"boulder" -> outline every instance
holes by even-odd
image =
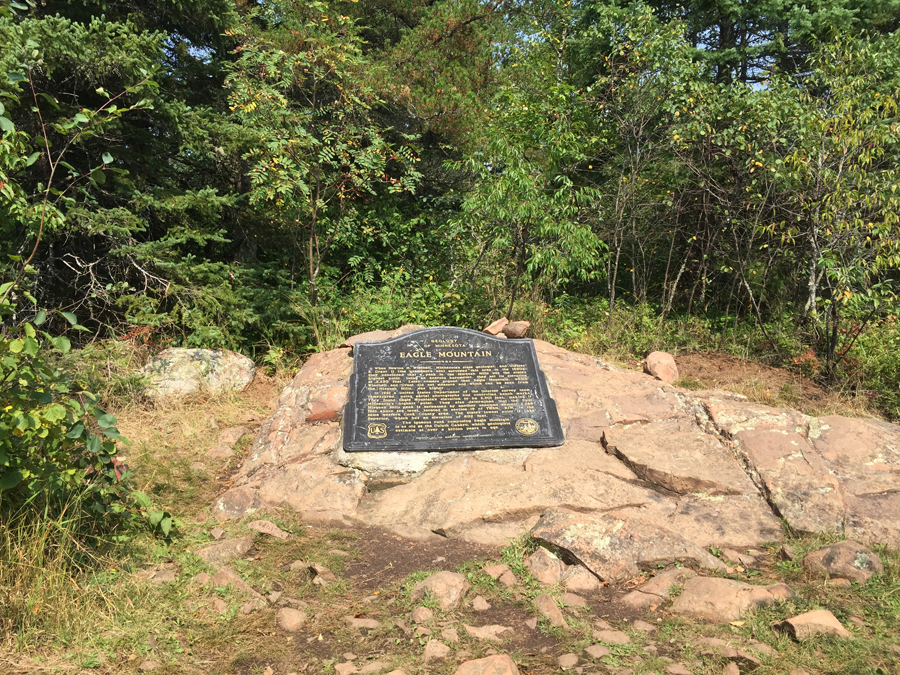
[[[390,331],[377,330],[355,335],[345,340],[340,346],[342,348],[351,348],[358,342],[378,342],[400,336],[410,332],[424,328],[422,325],[411,324],[407,324]]]
[[[410,599],[414,601],[420,600],[429,594],[438,601],[441,610],[448,611],[457,608],[465,594],[470,589],[470,584],[462,574],[446,571],[442,571],[431,575],[416,585],[410,595]]]
[[[515,339],[524,338],[531,324],[526,321],[516,321],[514,322],[510,322],[504,325],[501,332],[509,338]]]
[[[675,383],[679,377],[678,369],[674,358],[666,352],[660,351],[654,351],[647,356],[644,362],[644,368],[645,372],[664,382],[671,384]]]
[[[503,328],[510,322],[505,316],[493,322],[484,328],[483,332],[487,333],[491,335],[497,335],[502,332]]]
[[[202,349],[178,348],[172,348],[161,351],[141,370],[147,377],[148,382],[143,394],[151,399],[162,400],[200,394],[211,394],[215,395],[243,390],[253,381],[256,371],[254,362],[246,357],[231,351]]]
[[[520,675],[515,663],[509,655],[505,654],[497,654],[480,659],[467,661],[461,664],[453,675]]]
[[[805,556],[802,561],[803,566],[812,573],[832,577],[844,578],[864,584],[875,574],[882,574],[884,569],[879,556],[867,548],[851,540],[845,540],[810,553]]]
[[[685,581],[682,592],[675,600],[670,609],[671,613],[692,616],[714,622],[725,622],[737,620],[746,612],[764,605],[782,601],[797,596],[795,592],[784,584],[779,583],[766,586],[756,586],[735,580],[712,577],[694,577]]]
[[[774,626],[797,640],[803,640],[823,634],[846,638],[852,637],[851,633],[842,625],[830,611],[821,609],[810,611],[790,618]]]

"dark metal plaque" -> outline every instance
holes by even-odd
[[[533,342],[529,339],[503,340],[484,333],[459,328],[442,327],[423,329],[380,342],[354,344],[354,372],[350,380],[350,394],[344,417],[344,449],[349,452],[376,451],[440,451],[502,447],[538,447],[562,445],[564,438],[556,408],[538,364]]]

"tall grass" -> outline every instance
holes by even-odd
[[[83,511],[80,498],[74,498],[59,508],[53,508],[49,502],[42,507],[32,502],[14,507],[0,502],[0,635],[7,637],[7,647],[22,647],[54,640],[66,640],[80,631],[85,622],[95,619],[85,613],[86,605],[96,606],[92,599],[87,597],[83,581],[91,571],[101,570],[112,547],[97,530],[96,518]]]

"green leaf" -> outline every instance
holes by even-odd
[[[26,166],[30,166],[34,164],[41,155],[41,152],[33,152],[26,160]]]
[[[149,508],[153,505],[150,499],[144,492],[139,491],[135,491],[130,494],[141,508]]]
[[[121,435],[117,428],[113,427],[110,427],[103,430],[103,434],[107,437],[111,439],[118,439]]]
[[[172,520],[171,516],[166,516],[160,521],[159,526],[164,536],[168,536],[171,530],[172,526]]]
[[[33,357],[37,355],[39,351],[39,346],[36,340],[32,337],[26,336],[23,341],[24,343],[24,350],[27,355]]]
[[[61,311],[60,313],[71,325],[75,325],[77,322],[77,318],[75,314],[68,312]]]
[[[67,434],[67,438],[77,439],[81,437],[83,433],[85,428],[83,422],[79,421],[71,428]]]
[[[27,77],[20,73],[12,72],[8,73],[9,82],[15,83],[27,80]]]
[[[65,419],[67,413],[65,407],[59,404],[55,404],[48,407],[43,413],[43,418],[47,421],[53,423]]]
[[[108,414],[104,413],[97,418],[97,423],[101,428],[105,428],[112,427],[116,425],[116,420],[115,416]]]
[[[109,152],[104,152],[102,156],[102,160],[104,164],[109,164],[113,163],[114,159],[111,154],[107,153]]]
[[[52,342],[54,345],[61,353],[66,354],[71,350],[71,342],[64,336],[59,336],[52,339]]]
[[[17,485],[22,481],[23,477],[22,473],[17,470],[4,472],[0,478],[0,491],[11,489]]]
[[[10,2],[10,6],[21,11],[26,11],[29,9],[27,5],[17,2]]]
[[[13,131],[15,127],[13,123],[9,119],[4,116],[0,116],[0,129],[5,132]]]
[[[12,353],[17,354],[21,352],[24,346],[23,340],[19,339],[15,339],[10,341],[8,349]]]
[[[40,310],[36,315],[34,320],[34,324],[39,326],[43,324],[46,320],[47,316],[47,312],[44,310]]]
[[[151,511],[148,516],[149,521],[151,526],[155,528],[165,516],[165,511]]]

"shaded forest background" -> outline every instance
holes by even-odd
[[[652,349],[715,349],[756,356],[865,396],[889,417],[900,414],[900,335],[896,331],[900,204],[900,91],[900,0],[817,0],[801,5],[772,0],[669,3],[484,0],[261,0],[38,0],[2,4],[0,20],[0,290],[5,344],[29,349],[13,339],[27,322],[58,336],[79,319],[78,341],[102,352],[124,341],[155,347],[177,345],[236,349],[276,368],[353,332],[413,323],[479,328],[498,316],[530,320],[539,334],[584,351],[642,356]]]

